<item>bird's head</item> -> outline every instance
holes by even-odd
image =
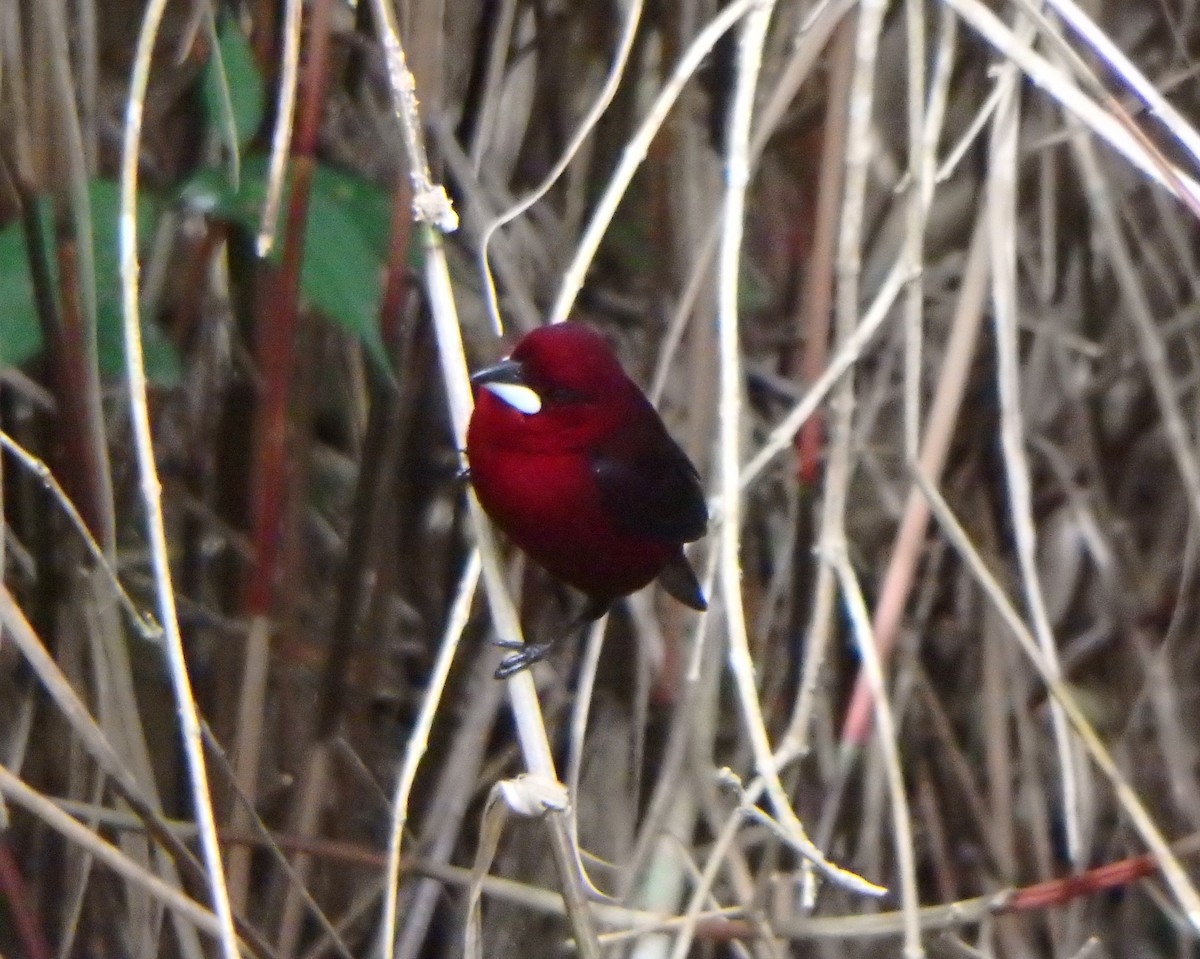
[[[580,323],[568,322],[538,328],[519,341],[508,359],[477,372],[471,379],[480,392],[479,403],[502,419],[513,443],[536,447],[543,439],[559,449],[566,442],[585,444],[619,425],[623,409],[632,395],[644,402],[636,385],[628,378],[602,336]]]

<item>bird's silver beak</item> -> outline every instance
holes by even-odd
[[[485,386],[496,383],[524,385],[522,363],[511,359],[507,359],[498,363],[480,370],[471,376],[471,382],[478,386]]]
[[[509,359],[478,371],[470,378],[473,384],[486,390],[513,408],[526,415],[538,414],[542,407],[542,401],[538,393],[524,383],[522,366],[519,362]]]

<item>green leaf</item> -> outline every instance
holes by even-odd
[[[180,202],[190,210],[239,225],[252,233],[257,233],[261,208],[265,200],[266,188],[265,174],[266,166],[264,157],[247,158],[239,185],[233,184],[224,170],[208,168],[196,172],[184,184],[179,193]]]
[[[119,235],[120,187],[113,181],[95,180],[89,186],[94,242],[94,255],[97,283],[97,348],[101,375],[115,379],[124,377],[126,372],[122,301],[120,279]],[[143,322],[142,327],[144,361],[148,380],[160,386],[176,386],[181,378],[181,365],[175,349],[156,324]],[[143,192],[137,202],[138,246],[143,250],[152,236],[157,219],[155,203]]]
[[[314,177],[310,221],[320,225],[319,215],[336,209],[352,223],[369,250],[382,265],[388,257],[391,226],[391,199],[387,192],[365,179],[325,165],[317,165]]]
[[[117,183],[96,179],[88,184],[93,234],[93,255],[96,273],[97,345],[100,373],[107,378],[121,378],[126,374],[119,264],[118,230],[120,199]],[[22,224],[18,220],[0,231],[0,301],[5,305],[0,317],[0,363],[16,366],[33,358],[45,349],[36,308]],[[143,322],[143,348],[148,380],[159,387],[178,384],[182,368],[176,350],[155,323]],[[138,201],[139,248],[153,233],[156,216],[155,203],[143,194]],[[44,197],[37,200],[37,213],[47,250],[55,248],[52,201]],[[57,294],[57,261],[50,257],[51,280]]]
[[[230,155],[236,162],[241,150],[257,133],[263,120],[266,101],[263,81],[255,62],[250,44],[232,17],[224,17],[218,27],[216,41],[203,73],[203,100],[210,117],[219,119],[218,127]]]
[[[391,219],[388,193],[363,178],[321,164],[315,168],[310,198],[301,277],[301,292],[313,307],[356,337],[385,371],[389,365],[378,326],[383,271],[387,256]],[[268,158],[255,154],[244,159],[240,184],[236,189],[222,170],[204,170],[192,177],[181,192],[181,199],[188,206],[256,232],[266,193]],[[281,243],[276,243],[272,256],[277,257]]]
[[[159,324],[144,321],[141,328],[143,357],[147,379],[151,384],[166,388],[178,386],[182,378],[182,366],[178,352]],[[107,313],[104,306],[100,306],[100,321],[98,325],[97,346],[102,376],[115,379],[125,377],[125,346],[123,325],[118,300],[114,313]]]
[[[25,363],[40,353],[44,346],[35,305],[22,224],[18,221],[0,231],[0,301],[5,306],[0,315],[0,365],[15,366]]]
[[[320,166],[315,173],[310,203],[301,286],[305,295],[319,311],[342,325],[358,338],[384,369],[388,368],[387,354],[380,335],[379,320],[383,270],[387,254],[387,236],[390,220],[388,198],[384,192],[363,180]]]

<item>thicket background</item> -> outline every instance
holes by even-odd
[[[0,392],[3,595],[0,599],[0,952],[8,956],[460,956],[742,956],[1191,956],[1200,916],[1189,860],[1200,823],[1196,521],[1200,516],[1200,266],[1195,2],[869,2],[410,0],[394,11],[417,97],[405,97],[403,64],[384,55],[384,2],[0,0]],[[495,638],[515,635],[505,580],[531,640],[563,629],[571,598],[480,528],[458,473],[468,368],[497,359],[520,331],[568,312],[604,331],[704,474],[715,520],[691,553],[713,603],[701,617],[648,590],[617,609],[603,628],[506,685],[494,680]],[[440,239],[413,211],[437,200],[443,183],[462,223]],[[507,334],[494,335],[479,259],[485,234]],[[556,808],[532,819],[503,812],[523,797]],[[493,219],[537,190],[537,200],[503,227]],[[125,361],[140,333],[147,382]]]

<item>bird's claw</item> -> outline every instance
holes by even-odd
[[[471,480],[471,471],[469,466],[460,466],[455,473],[455,477],[458,482],[465,483],[469,483]]]
[[[503,659],[494,674],[495,678],[500,680],[505,679],[529,667],[535,663],[545,658],[551,647],[552,643],[534,644],[522,644],[518,642],[503,640],[495,643],[502,648],[516,649],[520,650]]]

